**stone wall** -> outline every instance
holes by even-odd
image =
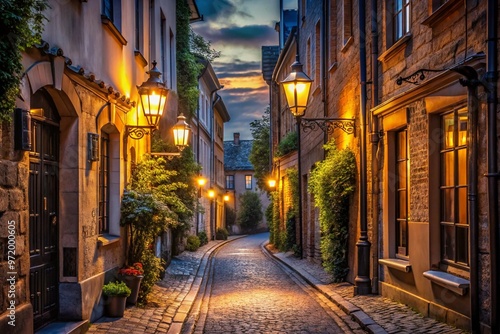
[[[27,155],[21,151],[13,151],[13,126],[8,122],[4,122],[0,128],[1,145],[0,152],[0,263],[0,333],[31,333],[33,329],[33,319],[28,280],[30,263],[29,251],[28,216],[28,181],[29,171]]]

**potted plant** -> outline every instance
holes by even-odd
[[[130,288],[123,282],[110,282],[103,286],[103,294],[106,296],[105,311],[108,317],[122,317],[124,313],[127,298],[131,292]]]
[[[121,280],[125,282],[127,286],[131,289],[131,293],[128,297],[126,301],[129,304],[136,304],[138,296],[140,289],[140,285],[143,278],[144,271],[143,266],[140,262],[136,262],[131,266],[127,266],[120,269],[118,274]]]

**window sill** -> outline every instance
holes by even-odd
[[[341,47],[341,52],[344,53],[348,50],[349,46],[353,43],[354,39],[352,36],[348,38],[345,42],[342,48]]]
[[[107,234],[101,234],[103,235],[99,235],[97,243],[98,247],[99,248],[104,247],[110,245],[116,244],[120,242],[120,236],[118,236]]]
[[[123,36],[119,30],[114,24],[110,18],[109,18],[105,15],[101,15],[101,20],[102,22],[108,29],[117,39],[122,45],[127,45],[127,41]]]
[[[464,296],[466,293],[471,283],[467,280],[462,278],[445,272],[439,271],[430,270],[423,273],[423,276],[428,279],[432,282],[445,288],[459,295]]]
[[[148,64],[147,60],[146,60],[141,51],[137,50],[134,50],[134,54],[136,59],[141,63],[143,67],[147,66]]]
[[[409,33],[408,33],[401,38],[388,49],[379,56],[378,59],[379,61],[384,62],[388,60],[394,56],[406,47],[408,43],[411,39],[413,34]]]
[[[423,21],[422,24],[427,26],[432,27],[436,25],[446,19],[449,15],[449,14],[457,9],[463,4],[463,0],[449,0],[442,5],[438,8]]]
[[[400,259],[392,258],[388,258],[384,259],[379,259],[378,262],[390,268],[396,269],[397,270],[408,273],[411,272],[411,265],[408,261]]]

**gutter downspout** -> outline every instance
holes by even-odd
[[[365,0],[359,0],[359,40],[360,46],[359,50],[360,62],[360,112],[361,116],[360,127],[360,167],[359,198],[360,202],[359,206],[360,226],[360,237],[356,244],[358,252],[358,262],[357,275],[355,279],[355,295],[365,295],[371,293],[371,281],[369,276],[370,272],[370,243],[368,239],[367,208],[367,189],[366,129],[366,105],[367,101],[366,78],[366,21],[366,8]]]
[[[500,288],[500,284],[498,274],[499,262],[500,258],[497,253],[498,249],[499,232],[498,223],[498,187],[497,152],[497,116],[496,116],[498,100],[497,85],[498,77],[497,70],[497,48],[498,38],[497,34],[498,22],[498,0],[488,0],[487,5],[487,65],[486,80],[488,84],[487,100],[488,108],[487,129],[488,147],[487,152],[488,168],[487,172],[488,182],[488,222],[490,229],[490,278],[491,312],[490,316],[491,328],[491,333],[498,333],[500,329],[498,323],[500,316],[498,305],[498,295]]]
[[[328,117],[328,94],[327,96],[328,88],[328,82],[327,65],[329,52],[329,44],[326,40],[327,32],[327,27],[330,25],[327,25],[327,20],[330,16],[329,9],[329,1],[323,0],[322,30],[321,46],[323,55],[323,61],[321,65],[322,66],[321,70],[323,74],[323,87],[322,91],[323,107],[323,117]],[[324,144],[328,143],[328,134],[324,131]]]
[[[378,262],[379,256],[379,195],[379,162],[378,155],[379,133],[378,118],[372,111],[369,130],[371,133],[370,137],[372,157],[371,166],[372,179],[371,182],[372,188],[371,198],[373,235],[372,266],[373,273],[372,284],[372,293],[378,294],[379,266]],[[377,14],[377,0],[372,0],[371,4],[371,74],[372,88],[371,92],[372,108],[376,107],[379,103],[379,96],[378,91],[379,87],[378,80],[379,73],[378,68],[378,37]]]
[[[214,189],[215,181],[215,170],[214,166],[215,154],[215,138],[214,134],[215,112],[215,105],[221,97],[217,95],[214,100],[214,94],[225,86],[221,85],[213,90],[210,94],[210,105],[212,113],[211,117],[210,132],[210,183],[210,187]],[[210,227],[212,230],[212,240],[215,240],[216,224],[216,217],[215,212],[217,205],[217,197],[214,197],[211,201],[211,218]]]

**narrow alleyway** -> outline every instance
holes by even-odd
[[[224,246],[216,253],[212,269],[212,284],[208,287],[210,295],[209,300],[204,300],[208,305],[208,312],[202,314],[196,328],[196,333],[216,334],[221,333],[338,333],[351,332],[338,315],[332,312],[324,301],[319,304],[314,291],[308,291],[306,285],[289,276],[275,261],[263,254],[261,244],[267,240],[269,234],[258,234],[234,241]],[[343,313],[339,308],[334,312]]]

